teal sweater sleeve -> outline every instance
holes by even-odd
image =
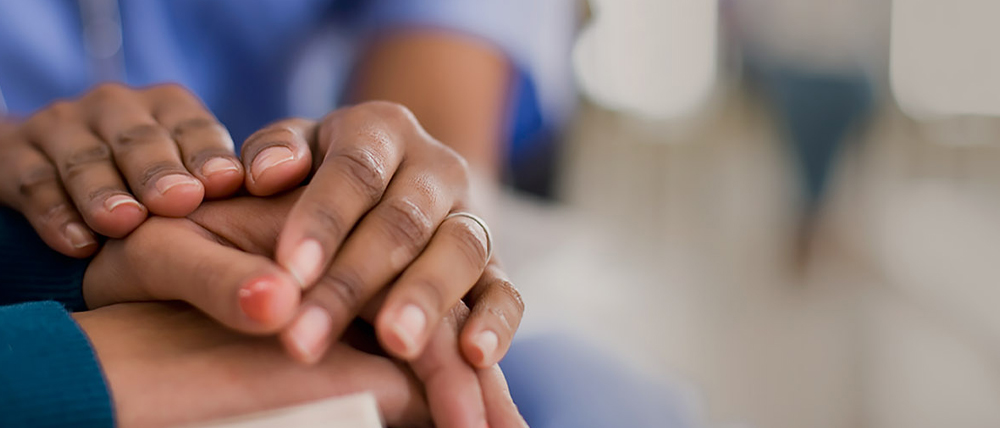
[[[82,281],[89,259],[74,259],[60,254],[49,248],[37,235],[25,218],[18,212],[0,206],[0,305],[7,305],[15,303],[52,300],[61,303],[71,311],[87,310],[82,294]]]
[[[115,426],[110,396],[102,372],[86,336],[61,305],[52,301],[0,306],[0,427],[65,427],[102,428]]]
[[[112,401],[101,370],[88,339],[66,310],[86,310],[80,286],[87,261],[68,258],[49,249],[37,236],[22,215],[0,207],[0,427],[110,427],[114,426]]]

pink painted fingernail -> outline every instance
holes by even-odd
[[[251,174],[254,181],[259,180],[260,176],[268,169],[295,159],[294,153],[286,147],[282,146],[274,146],[261,151],[254,159],[251,166]]]
[[[108,211],[113,211],[121,206],[132,207],[136,210],[141,212],[144,209],[140,203],[130,196],[118,194],[120,195],[114,195],[107,198],[104,203],[105,206]]]
[[[207,177],[216,174],[226,172],[239,172],[239,167],[232,161],[226,158],[219,157],[215,157],[204,163],[201,170],[203,175]]]
[[[395,322],[392,324],[392,330],[403,347],[403,354],[413,354],[417,345],[417,340],[421,335],[427,324],[427,319],[425,314],[420,308],[413,304],[407,304],[400,311]]]
[[[498,347],[499,341],[498,335],[493,330],[486,330],[479,333],[474,337],[473,341],[482,353],[483,357],[482,358],[484,362],[490,359]]]
[[[286,263],[286,267],[289,272],[299,283],[304,288],[310,285],[315,279],[321,267],[323,256],[323,251],[321,246],[317,240],[313,239],[305,239],[294,250]]]
[[[91,232],[87,228],[80,224],[76,223],[70,223],[64,227],[64,234],[74,248],[79,249],[94,245],[97,243],[95,238]]]
[[[330,334],[332,327],[332,320],[329,314],[322,308],[315,306],[308,306],[289,328],[288,336],[294,350],[303,360],[311,362],[316,360],[324,342]]]
[[[155,187],[159,193],[164,194],[170,190],[178,186],[200,186],[200,182],[192,177],[184,174],[171,174],[162,177],[156,181]]]
[[[273,307],[272,291],[276,288],[272,279],[265,278],[255,280],[242,288],[238,292],[239,304],[241,309],[247,317],[257,322],[266,323],[272,320],[276,311]]]

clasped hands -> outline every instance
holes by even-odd
[[[196,98],[179,86],[167,85],[138,90],[116,85],[103,85],[77,100],[56,102],[23,121],[6,125],[0,133],[0,199],[24,214],[45,242],[58,251],[77,258],[95,255],[84,277],[83,294],[91,311],[76,317],[93,342],[115,396],[121,424],[151,422],[127,391],[151,391],[120,365],[110,364],[116,358],[131,358],[129,337],[145,342],[154,337],[198,343],[203,351],[212,347],[188,336],[225,337],[224,343],[261,345],[263,339],[223,332],[182,307],[144,306],[122,309],[115,303],[183,300],[229,329],[255,336],[277,335],[287,354],[317,370],[353,352],[386,362],[379,367],[400,371],[396,384],[380,394],[382,410],[392,425],[423,425],[422,413],[440,427],[523,426],[496,364],[506,351],[523,313],[523,303],[495,260],[487,258],[487,232],[473,220],[461,216],[445,219],[450,212],[475,211],[469,204],[469,170],[460,156],[428,135],[408,110],[393,103],[371,102],[334,111],[319,121],[292,119],[275,122],[249,137],[237,158],[229,134]],[[101,317],[127,320],[156,330],[117,339],[105,330],[88,330],[88,326],[111,325]],[[252,409],[245,406],[215,406],[205,401],[202,413],[163,416],[153,426]],[[178,322],[171,312],[181,313],[202,327],[185,335],[162,326]],[[268,376],[278,390],[304,398],[298,384],[283,384],[273,376],[276,360],[267,356]],[[370,345],[345,349],[347,331]],[[287,396],[259,402],[263,408],[289,403]],[[366,390],[388,385],[367,385],[355,378],[350,384]],[[371,329],[355,326],[358,316],[372,325]],[[237,361],[221,359],[217,364],[242,366]],[[95,234],[112,238],[101,247]],[[243,187],[249,195],[228,199]],[[319,396],[334,390],[313,389]],[[394,395],[415,389],[421,394]],[[166,324],[147,322],[162,317]],[[426,404],[426,412],[412,410]]]

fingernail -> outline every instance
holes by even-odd
[[[96,244],[96,240],[91,232],[81,224],[75,223],[70,223],[64,227],[64,233],[74,248],[79,249],[87,247]]]
[[[286,147],[282,146],[274,146],[261,151],[255,158],[252,164],[251,169],[252,178],[256,181],[260,178],[261,174],[270,168],[295,159],[294,153]]]
[[[216,157],[209,160],[204,163],[201,170],[203,175],[207,177],[218,173],[227,172],[239,172],[239,167],[234,162],[228,159],[220,157]]]
[[[247,317],[257,322],[266,323],[272,319],[274,311],[271,303],[270,292],[274,287],[274,282],[267,278],[255,280],[242,288],[238,291],[239,303],[241,309]]]
[[[296,320],[290,327],[288,335],[295,352],[306,361],[315,361],[322,345],[326,338],[330,333],[332,326],[332,320],[328,313],[322,308],[315,306],[309,306]]]
[[[159,193],[164,194],[173,188],[179,186],[188,185],[192,185],[196,186],[200,185],[198,181],[192,177],[182,174],[171,174],[162,177],[156,181],[155,187]]]
[[[300,243],[298,247],[294,250],[289,259],[286,267],[289,272],[299,283],[301,287],[306,288],[315,278],[321,266],[323,255],[322,246],[314,239],[306,239]]]
[[[482,359],[485,362],[491,359],[499,344],[499,339],[497,334],[491,330],[485,330],[485,331],[478,333],[473,340],[476,346],[479,348],[483,355]]]
[[[114,195],[109,197],[105,201],[105,206],[108,211],[113,211],[117,208],[121,206],[129,206],[134,207],[137,211],[142,211],[143,209],[142,205],[132,197],[125,195]]]
[[[392,331],[394,332],[404,348],[403,353],[410,354],[415,350],[417,340],[426,326],[427,320],[424,313],[420,308],[413,304],[407,304],[399,313],[395,323],[393,324]]]

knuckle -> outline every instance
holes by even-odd
[[[110,82],[106,83],[103,83],[95,87],[88,95],[88,97],[96,101],[103,102],[116,99],[127,94],[129,91],[125,86],[118,83]]]
[[[505,280],[502,280],[494,285],[495,289],[509,300],[514,306],[518,315],[522,314],[525,309],[525,304],[522,296],[519,290],[509,281]]]
[[[60,199],[44,206],[40,207],[38,217],[42,223],[50,225],[61,225],[66,223],[75,216],[76,211],[65,200],[60,198]]]
[[[429,238],[433,230],[433,224],[423,208],[405,197],[386,201],[384,207],[380,212],[386,233],[398,244],[414,251],[418,250]]]
[[[364,302],[364,284],[359,275],[352,271],[340,271],[342,272],[329,273],[321,277],[319,281],[311,293],[311,297],[318,300],[322,304],[329,309],[334,305],[339,305],[348,309],[349,311],[354,312],[358,310]]]
[[[338,212],[332,207],[317,202],[310,205],[308,212],[311,220],[314,224],[315,230],[319,233],[313,233],[327,239],[320,239],[328,243],[333,243],[339,241],[340,237],[346,234],[346,223]]]
[[[90,166],[96,163],[111,162],[112,155],[109,147],[103,144],[96,144],[89,147],[82,148],[76,150],[64,159],[61,165],[61,170],[64,177],[67,181],[73,180],[79,177]]]
[[[332,154],[333,160],[338,160],[346,167],[350,182],[355,186],[357,191],[368,199],[369,203],[374,203],[380,199],[388,181],[387,170],[383,162],[370,151],[363,149],[356,149]]]
[[[130,127],[118,133],[114,139],[116,145],[125,149],[137,146],[143,146],[155,143],[161,143],[171,141],[169,133],[161,126],[154,124],[138,124]]]
[[[139,173],[135,177],[139,184],[146,187],[152,180],[168,173],[176,173],[187,174],[187,171],[178,165],[171,162],[154,162],[144,165],[139,169]]]
[[[184,86],[178,83],[172,82],[154,85],[147,88],[146,93],[150,95],[157,96],[161,95],[174,96],[193,97],[192,93]]]
[[[297,134],[295,130],[288,126],[276,125],[271,125],[255,132],[248,137],[242,147],[242,155],[245,157],[249,154],[256,156],[257,153],[269,147],[277,145],[284,145],[295,140]]]
[[[197,117],[194,118],[183,120],[176,125],[173,130],[173,135],[179,137],[187,136],[192,134],[207,133],[218,133],[227,132],[224,126],[216,120],[205,117]]]
[[[39,191],[49,186],[53,186],[58,184],[59,179],[54,167],[46,163],[41,163],[26,170],[23,174],[19,175],[17,186],[19,195],[24,199],[33,199],[38,195]]]
[[[66,100],[59,100],[50,104],[32,116],[27,120],[25,128],[38,139],[39,135],[52,129],[60,124],[77,119],[78,115],[76,104],[74,102]]]
[[[427,302],[432,305],[429,309],[433,310],[433,314],[442,314],[446,304],[444,295],[441,289],[436,284],[440,282],[427,278],[421,278],[413,281],[410,286],[412,295],[423,296],[417,299],[422,302]]]
[[[381,119],[396,122],[412,121],[415,122],[415,117],[411,110],[404,105],[396,102],[377,100],[373,101],[368,101],[357,105],[356,108],[366,114],[371,114]]]
[[[462,218],[460,221],[451,221],[453,225],[449,228],[449,232],[453,238],[459,250],[467,259],[471,265],[481,268],[486,266],[488,251],[486,240],[479,236],[484,233],[482,227],[470,220]]]

